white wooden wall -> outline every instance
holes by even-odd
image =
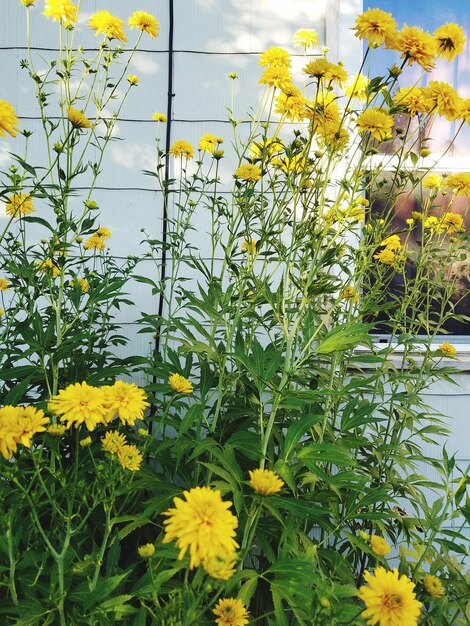
[[[294,53],[299,52],[291,47],[292,34],[299,28],[316,28],[321,44],[330,47],[329,59],[344,61],[349,72],[357,71],[362,49],[350,30],[362,8],[362,0],[174,0],[174,67],[172,139],[185,139],[196,145],[201,135],[206,132],[224,136],[226,155],[221,165],[222,179],[229,183],[237,163],[230,156],[230,127],[227,122],[226,107],[230,104],[231,82],[228,78],[229,72],[236,72],[239,77],[235,84],[237,117],[242,117],[249,106],[256,107],[261,90],[257,84],[260,72],[258,64],[259,53],[271,46],[282,46]],[[142,49],[133,60],[130,71],[140,77],[140,85],[133,90],[118,124],[118,135],[124,140],[110,144],[95,197],[102,209],[101,224],[110,228],[113,234],[110,244],[111,253],[124,258],[129,254],[139,254],[143,226],[151,237],[161,237],[162,197],[155,189],[152,179],[143,175],[142,170],[153,168],[155,147],[154,138],[156,127],[150,116],[155,111],[166,113],[168,66],[168,36],[169,14],[167,0],[83,0],[77,42],[87,48],[96,48],[98,41],[85,27],[90,15],[98,9],[107,9],[125,21],[134,10],[141,9],[154,14],[160,22],[161,30],[159,39],[142,38]],[[13,103],[20,117],[22,128],[34,130],[39,140],[40,129],[33,87],[25,71],[20,69],[19,60],[26,57],[25,42],[25,9],[18,0],[0,0],[0,98]],[[461,467],[468,465],[470,457],[470,379],[465,372],[458,377],[459,387],[441,383],[427,393],[430,403],[448,415],[453,434],[447,446],[449,453],[456,452]],[[126,333],[132,340],[131,353],[143,353],[149,349],[148,335],[137,335],[135,321],[142,311],[156,311],[157,305],[144,285],[134,284],[130,295],[136,306],[119,312],[116,318],[125,325]],[[39,0],[31,10],[34,54],[54,57],[58,42],[58,26],[41,15],[44,0]],[[9,150],[21,154],[22,137],[0,140],[0,167],[9,164]],[[31,162],[44,163],[44,155],[39,141],[32,140]],[[192,235],[194,244],[203,246],[206,237],[203,218]],[[141,267],[141,273],[155,276],[155,267]],[[131,42],[135,40],[134,30],[129,37]]]

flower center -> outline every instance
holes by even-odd
[[[402,604],[402,600],[401,596],[395,594],[386,597],[384,603],[388,608],[393,610],[399,608]]]

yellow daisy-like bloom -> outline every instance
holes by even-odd
[[[389,236],[383,240],[381,241],[379,245],[384,246],[390,250],[394,251],[399,250],[403,247],[402,246],[401,240],[399,236],[394,234]]]
[[[5,137],[5,131],[13,137],[16,137],[19,131],[18,126],[19,122],[15,112],[14,108],[11,104],[4,100],[0,100],[0,136]]]
[[[51,18],[55,21],[59,21],[64,27],[71,27],[77,22],[77,7],[69,0],[45,0],[45,6],[43,14],[47,17]]]
[[[416,27],[409,27],[405,25],[401,32],[398,34],[397,49],[402,53],[401,58],[405,59],[409,66],[416,62],[427,71],[431,71],[437,52],[437,43],[435,38],[429,33],[424,31],[420,28]]]
[[[443,177],[438,174],[433,173],[428,175],[423,178],[422,183],[423,188],[430,189],[434,191],[438,191],[442,188],[443,182]]]
[[[0,292],[4,292],[9,290],[10,281],[9,280],[4,278],[0,278]]]
[[[96,35],[102,34],[110,40],[116,39],[123,43],[127,42],[127,38],[124,29],[124,23],[123,21],[106,10],[100,10],[91,16],[90,20],[87,25],[92,30],[96,32]]]
[[[434,598],[440,597],[445,594],[445,590],[439,578],[430,574],[425,574],[423,581],[423,585],[425,590],[428,594]]]
[[[61,421],[66,422],[67,428],[73,426],[78,427],[84,423],[90,432],[100,423],[105,423],[105,419],[107,412],[103,391],[99,388],[88,385],[86,382],[70,384],[66,389],[60,390],[57,396],[55,396],[49,401],[48,408],[51,412],[59,416]]]
[[[423,223],[424,228],[427,228],[435,232],[440,233],[444,232],[444,229],[442,225],[440,220],[435,216],[428,216],[430,217],[426,217]]]
[[[279,65],[275,66],[266,67],[259,80],[259,84],[265,84],[271,87],[279,88],[282,90],[287,89],[292,83],[292,76],[288,67],[286,66]]]
[[[12,217],[25,216],[35,211],[30,194],[16,193],[11,196],[7,198],[5,209],[6,213]]]
[[[216,623],[220,626],[244,626],[249,623],[249,614],[243,601],[239,599],[228,598],[224,598],[219,600],[212,612],[217,616]]]
[[[359,301],[359,295],[356,288],[352,285],[349,285],[344,288],[341,293],[341,299],[350,302],[355,303]]]
[[[260,168],[256,165],[252,164],[243,164],[237,168],[234,174],[235,177],[243,180],[251,182],[255,182],[261,179],[262,172]]]
[[[273,495],[281,490],[284,484],[284,481],[280,479],[276,473],[270,470],[263,469],[249,470],[250,483],[255,492],[261,495],[266,496]]]
[[[450,122],[461,117],[462,105],[462,100],[457,92],[452,86],[447,83],[438,81],[430,81],[426,91],[433,110],[441,116],[445,116]]]
[[[50,424],[47,429],[47,433],[53,436],[59,437],[63,435],[66,431],[66,429],[65,425],[59,424]]]
[[[359,115],[356,123],[360,133],[369,132],[373,137],[379,141],[383,141],[391,138],[392,134],[392,130],[394,123],[394,118],[385,109],[378,107],[373,107],[364,111]]]
[[[60,270],[58,266],[50,259],[45,259],[45,260],[37,264],[37,268],[38,272],[46,274],[51,274],[55,278],[60,275]]]
[[[17,413],[17,430],[15,435],[17,443],[29,448],[32,442],[32,437],[37,433],[46,431],[46,426],[50,421],[49,417],[45,416],[43,411],[31,406],[21,407],[16,407]]]
[[[464,219],[462,215],[454,212],[445,212],[442,216],[441,220],[442,225],[446,228],[447,233],[453,233],[462,230],[464,225]]]
[[[398,106],[403,107],[409,115],[413,116],[422,113],[429,113],[434,106],[427,88],[415,87],[403,87],[394,95],[394,103]]]
[[[282,140],[276,137],[271,137],[258,142],[254,142],[250,145],[249,150],[249,155],[252,160],[259,159],[267,158],[275,154],[279,153],[283,151],[284,147]]]
[[[439,347],[440,352],[441,352],[447,356],[453,357],[456,356],[457,352],[456,348],[451,344],[447,342],[443,342]]]
[[[396,37],[396,31],[397,23],[393,18],[391,13],[388,13],[379,9],[369,9],[357,17],[356,24],[354,28],[355,34],[359,39],[367,39],[369,47],[376,47],[384,44],[388,47],[392,47]]]
[[[79,443],[81,447],[87,447],[91,445],[92,441],[91,437],[89,435],[87,438],[81,439]]]
[[[374,626],[378,624],[382,626],[417,626],[422,603],[417,600],[414,592],[415,584],[405,575],[399,576],[398,570],[387,571],[382,567],[377,567],[372,574],[366,570],[364,577],[367,584],[360,587],[358,594],[359,598],[364,602],[366,607],[362,614],[367,621],[368,626]]]
[[[437,47],[439,55],[447,60],[451,61],[463,51],[466,41],[462,27],[454,23],[447,23],[440,27],[434,32],[434,36],[437,41]]]
[[[347,80],[348,74],[341,64],[335,64],[330,62],[323,58],[321,58],[308,64],[301,70],[309,76],[337,83],[340,87]]]
[[[80,277],[77,277],[76,280],[81,289],[82,293],[88,293],[89,291],[89,284],[88,280]]]
[[[103,449],[112,454],[117,454],[120,449],[127,445],[127,440],[125,435],[116,431],[108,431],[102,439],[102,443]]]
[[[174,541],[180,550],[178,558],[182,559],[188,550],[190,555],[190,569],[194,568],[205,562],[209,563],[216,557],[221,555],[225,556],[233,553],[238,546],[234,539],[239,520],[228,510],[233,504],[229,501],[223,501],[220,492],[207,487],[197,487],[184,492],[185,500],[175,497],[173,501],[176,506],[163,513],[169,518],[164,521],[166,533],[162,543]]]
[[[84,244],[84,248],[87,249],[93,249],[102,251],[106,248],[105,239],[96,234],[93,234]]]
[[[188,142],[184,140],[176,140],[172,145],[168,153],[176,158],[179,157],[183,157],[187,159],[191,159],[194,155],[194,149],[192,145]]]
[[[451,189],[454,195],[470,196],[470,173],[463,172],[449,175],[444,179],[444,185],[446,189]]]
[[[143,460],[143,456],[135,445],[124,445],[118,449],[117,453],[117,457],[119,462],[123,468],[132,471],[138,471],[140,467]]]
[[[306,116],[306,110],[307,102],[300,89],[293,85],[277,96],[276,101],[275,112],[286,116],[291,122],[302,121]]]
[[[321,127],[317,128],[317,132],[322,144],[330,151],[337,152],[342,152],[347,148],[350,136],[348,131],[337,122],[332,122],[328,121]]]
[[[146,12],[142,11],[135,11],[129,19],[128,23],[131,29],[136,28],[148,34],[153,38],[157,37],[159,32],[159,23],[156,18],[152,15]]]
[[[136,419],[143,420],[144,412],[149,405],[147,401],[145,392],[133,383],[129,383],[122,381],[117,381],[111,386],[106,386],[102,388],[105,396],[105,403],[108,409],[107,422],[111,421],[116,414],[123,424],[134,425]]]
[[[397,258],[396,254],[391,250],[387,248],[385,248],[378,253],[374,255],[374,258],[385,265],[392,266],[396,265]]]
[[[218,145],[218,141],[217,137],[209,133],[205,133],[205,134],[201,136],[198,146],[199,150],[200,150],[212,153],[217,146]]]
[[[461,99],[459,114],[459,119],[463,119],[464,120],[469,124],[470,124],[470,98],[466,98],[468,99]]]
[[[17,435],[20,431],[18,423],[18,411],[16,407],[8,405],[6,406],[0,407],[0,452],[7,461],[16,453],[18,442]]]
[[[20,0],[23,5],[27,7],[34,5],[34,4],[36,0]]]
[[[266,67],[279,66],[290,67],[291,65],[290,55],[286,50],[279,47],[271,47],[261,54],[259,62],[259,65]]]
[[[154,544],[150,543],[148,543],[138,547],[137,551],[139,556],[144,559],[148,559],[152,557],[155,553],[155,548]]]
[[[256,240],[252,239],[244,241],[241,245],[241,250],[248,253],[252,255],[256,254],[257,244]]]
[[[294,33],[293,38],[293,43],[295,47],[301,47],[305,49],[310,48],[314,48],[318,43],[318,36],[317,32],[313,29],[299,29]]]
[[[187,394],[192,393],[193,389],[192,383],[187,379],[183,376],[177,373],[175,373],[170,376],[168,380],[171,387],[175,392],[179,393],[183,393]]]
[[[92,128],[92,123],[82,112],[77,109],[73,107],[69,107],[67,110],[68,119],[74,128],[79,129],[88,129]]]
[[[204,560],[202,565],[206,573],[213,578],[219,580],[228,580],[235,574],[236,558],[235,553],[231,552],[226,555],[217,555],[209,559]]]
[[[167,117],[165,114],[156,112],[152,114],[152,119],[153,119],[158,122],[165,122],[167,121]]]
[[[384,556],[389,553],[391,549],[390,545],[386,541],[386,540],[381,537],[377,535],[373,535],[370,539],[371,548],[376,555],[380,556]]]
[[[367,89],[370,83],[370,79],[366,76],[362,74],[358,74],[349,78],[346,84],[345,89],[345,94],[349,97],[356,98],[362,101],[366,101],[368,97],[367,93]]]
[[[131,86],[137,86],[139,82],[139,78],[135,75],[128,74],[130,75],[127,76],[127,80]]]
[[[111,232],[108,228],[104,227],[99,227],[95,232],[94,234],[106,240],[110,238],[112,233]]]

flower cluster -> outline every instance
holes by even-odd
[[[233,503],[222,500],[220,491],[205,487],[197,487],[184,492],[184,499],[176,497],[174,501],[175,507],[168,510],[163,514],[169,518],[164,521],[165,527],[164,543],[175,541],[180,551],[178,559],[182,559],[189,549],[191,569],[202,565],[206,572],[216,578],[227,579],[233,574],[238,545],[234,539],[239,520],[228,510]]]
[[[8,461],[17,450],[17,446],[20,444],[26,447],[31,447],[33,436],[37,433],[44,432],[50,420],[43,411],[30,406],[4,406],[0,408],[0,452]]]

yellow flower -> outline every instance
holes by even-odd
[[[337,83],[340,87],[347,80],[348,74],[341,64],[335,64],[330,62],[323,58],[309,63],[303,68],[303,72],[312,77],[314,77]]]
[[[455,195],[470,196],[470,173],[463,172],[463,173],[452,174],[447,176],[444,181],[444,185],[446,189],[451,189]]]
[[[135,445],[124,445],[117,450],[117,454],[118,460],[122,467],[130,471],[138,471],[143,460],[143,456]]]
[[[373,107],[364,111],[358,116],[357,125],[360,132],[369,132],[373,137],[379,141],[383,141],[391,138],[392,134],[392,130],[394,123],[394,118],[385,109],[378,107]]]
[[[147,437],[149,435],[149,431],[147,429],[143,428],[138,428],[137,431],[138,434],[144,437]]]
[[[127,80],[131,86],[137,86],[139,82],[139,78],[135,75],[130,74],[127,76]]]
[[[425,188],[430,189],[434,191],[439,191],[442,187],[443,181],[443,177],[438,174],[432,173],[424,177],[422,181],[422,186]]]
[[[93,386],[89,386],[86,382],[72,384],[62,390],[49,401],[48,409],[53,413],[60,416],[61,421],[67,422],[67,428],[73,426],[78,427],[84,423],[90,432],[100,423],[105,423],[105,419],[107,410],[104,401],[104,394],[102,390]]]
[[[5,137],[5,132],[9,133],[12,137],[16,136],[19,130],[17,127],[19,123],[14,107],[6,101],[0,99],[0,136]]]
[[[101,227],[97,229],[94,234],[104,239],[105,240],[110,238],[111,236],[111,232],[108,228],[104,227]]]
[[[439,116],[444,116],[450,121],[455,120],[461,116],[462,106],[462,100],[457,92],[452,86],[447,83],[438,81],[430,81],[430,82],[426,90],[433,112],[437,112]]]
[[[202,565],[206,573],[213,578],[219,580],[228,580],[235,574],[236,556],[232,551],[228,554],[224,555],[217,555],[209,559],[203,560]]]
[[[391,548],[389,544],[381,537],[377,535],[373,535],[370,539],[371,547],[374,553],[379,556],[384,556],[390,552]]]
[[[145,32],[153,38],[158,37],[159,27],[159,23],[154,16],[150,14],[143,11],[135,11],[129,19],[128,22],[132,30],[135,27],[143,32]]]
[[[381,241],[379,245],[384,246],[390,250],[394,251],[402,249],[402,245],[400,237],[397,235],[391,235]]]
[[[244,252],[247,252],[252,255],[256,254],[257,242],[253,239],[249,239],[251,240],[244,241],[241,246],[241,250]]]
[[[370,534],[369,534],[362,530],[360,530],[359,533],[359,535],[364,541],[369,542],[371,538]]]
[[[37,264],[37,268],[38,272],[46,274],[51,274],[55,278],[60,275],[60,270],[58,266],[50,259],[45,259],[45,260]]]
[[[415,584],[405,575],[399,576],[398,570],[387,571],[382,567],[377,567],[374,571],[374,575],[367,571],[364,576],[367,584],[360,587],[358,597],[364,602],[366,607],[362,614],[369,626],[380,624],[380,626],[417,626],[422,603],[417,600],[414,592]]]
[[[348,285],[342,290],[341,295],[341,299],[345,300],[349,302],[355,303],[359,301],[359,295],[356,288],[352,285]]]
[[[261,179],[261,170],[258,166],[251,164],[244,164],[239,166],[233,175],[237,178],[251,182],[255,182]]]
[[[107,422],[111,421],[116,414],[123,424],[134,425],[136,419],[143,420],[144,410],[150,405],[146,400],[146,396],[145,392],[133,383],[129,383],[122,381],[117,381],[111,386],[106,386],[102,388],[105,396],[105,403],[108,409]]]
[[[460,26],[454,23],[447,23],[441,26],[433,33],[437,41],[437,49],[440,56],[450,61],[463,51],[466,41],[463,30]]]
[[[59,437],[63,435],[66,431],[66,427],[64,425],[60,424],[50,424],[47,429],[47,433],[51,435],[51,436],[55,436]]]
[[[224,154],[224,150],[220,150],[220,149],[218,150],[213,150],[212,152],[212,156],[215,158],[213,159],[219,160],[223,158]]]
[[[216,623],[220,626],[244,626],[249,623],[249,615],[247,610],[243,601],[239,599],[227,598],[221,598],[213,610],[213,613],[217,616]]]
[[[87,249],[94,249],[102,251],[106,248],[105,239],[96,234],[93,234],[84,244],[84,248]]]
[[[213,135],[209,133],[205,133],[205,134],[201,136],[198,146],[199,150],[200,150],[212,153],[215,148],[216,148],[218,143],[217,138]]]
[[[385,12],[379,9],[369,9],[357,17],[356,24],[354,28],[355,34],[359,39],[367,39],[369,48],[379,46],[384,43],[388,47],[392,47],[396,36],[396,30],[397,24],[390,13]]]
[[[263,140],[259,142],[254,142],[250,145],[249,150],[249,154],[251,159],[260,159],[268,157],[272,155],[283,151],[284,147],[282,140],[278,138],[274,137],[270,137]]]
[[[80,277],[76,277],[78,278],[76,280],[81,289],[82,293],[88,293],[89,291],[89,284],[88,280]]]
[[[143,545],[139,546],[137,551],[139,556],[144,559],[148,559],[152,557],[155,553],[155,548],[154,544],[150,543],[148,543]]]
[[[397,49],[402,53],[401,58],[405,59],[409,66],[416,62],[427,71],[431,71],[437,52],[437,43],[435,38],[429,33],[417,27],[409,27],[405,25],[398,35],[397,45]]]
[[[424,228],[427,228],[438,233],[442,233],[444,230],[443,226],[441,224],[440,220],[435,216],[428,216],[430,217],[426,217],[423,223]]]
[[[87,447],[90,445],[91,445],[92,440],[90,436],[87,437],[79,441],[81,447]]]
[[[270,470],[263,469],[249,470],[250,483],[255,492],[261,495],[268,496],[273,495],[281,490],[284,484],[284,481],[280,479],[276,473]]]
[[[302,121],[306,116],[307,112],[306,110],[307,102],[302,93],[296,86],[292,85],[277,96],[276,103],[275,112],[286,116],[291,122]]]
[[[7,198],[7,201],[5,209],[6,213],[13,217],[17,217],[22,215],[26,216],[35,211],[30,194],[16,193],[11,196]]]
[[[93,14],[88,23],[88,27],[92,30],[96,31],[96,35],[100,34],[100,33],[110,40],[116,39],[124,43],[128,41],[124,29],[124,23],[123,21],[106,10],[100,10]]]
[[[291,62],[289,54],[286,50],[278,47],[272,47],[267,50],[260,55],[259,65],[264,67],[279,66],[291,67]]]
[[[43,411],[31,406],[21,407],[16,407],[17,415],[17,424],[15,436],[16,442],[30,448],[32,441],[32,437],[37,433],[46,431],[46,426],[50,421],[49,417],[45,416]]]
[[[229,73],[228,77],[232,80],[234,80],[238,78],[238,74],[237,76],[236,72],[232,72],[230,73]]]
[[[428,90],[426,88],[414,87],[403,87],[394,95],[394,103],[398,106],[403,107],[409,115],[413,116],[422,113],[426,113],[430,112],[434,105],[430,98]]]
[[[124,447],[127,443],[126,436],[118,431],[108,431],[102,439],[102,443],[103,449],[112,454],[117,454],[120,449]]]
[[[164,521],[166,528],[163,543],[168,543],[175,540],[177,546],[180,550],[178,558],[182,559],[189,548],[190,558],[190,569],[194,568],[204,562],[208,562],[220,555],[225,556],[233,553],[238,546],[234,539],[239,520],[228,510],[233,503],[222,500],[220,491],[205,487],[196,487],[184,493],[185,500],[177,497],[173,499],[175,507],[163,513],[169,518]]]
[[[447,233],[453,233],[462,230],[464,223],[464,219],[462,215],[457,213],[451,212],[445,212],[442,216],[442,224],[445,228]]]
[[[17,436],[19,432],[18,417],[18,411],[16,407],[8,405],[6,406],[0,407],[0,452],[6,460],[10,459],[16,451],[18,443]]]
[[[68,119],[74,128],[81,129],[88,129],[92,128],[92,124],[88,118],[82,112],[75,108],[70,106],[67,110]]]
[[[298,47],[302,47],[305,49],[310,48],[314,48],[318,43],[318,36],[317,32],[313,29],[299,29],[294,33],[293,38],[293,42],[294,46]]]
[[[430,574],[425,574],[423,581],[423,585],[425,590],[428,594],[434,598],[440,597],[444,595],[445,591],[442,583],[439,578]]]
[[[34,4],[36,0],[20,0],[23,5],[27,7],[34,5]]]
[[[192,383],[188,379],[177,373],[173,373],[169,378],[169,383],[171,387],[175,392],[180,393],[185,393],[187,394],[192,393],[193,389]]]
[[[259,84],[265,84],[271,87],[275,87],[283,90],[289,87],[292,83],[292,77],[288,67],[280,65],[268,67],[264,70],[259,80]]]
[[[69,27],[76,23],[77,19],[77,7],[69,0],[45,0],[45,6],[43,14],[47,17],[51,18],[55,21],[59,21],[64,27]]]
[[[358,74],[349,78],[346,84],[345,89],[345,94],[350,97],[359,99],[359,100],[363,101],[367,100],[367,89],[370,83],[370,79],[362,74]]]
[[[444,355],[452,357],[456,356],[457,352],[456,348],[451,344],[447,342],[443,342],[439,347],[440,353],[441,351]]]
[[[8,290],[9,290],[10,281],[9,280],[4,278],[0,278],[0,292],[4,292]]]
[[[188,142],[184,140],[177,140],[173,142],[173,143],[168,153],[176,158],[179,157],[184,157],[187,159],[191,159],[194,155],[194,149],[192,145]]]
[[[0,308],[0,318],[4,316],[5,312],[6,311],[2,308]]]
[[[153,119],[158,122],[165,122],[167,121],[167,117],[165,114],[161,113],[153,113],[152,116]]]
[[[385,248],[378,253],[374,255],[374,258],[385,265],[394,266],[397,260],[396,254],[392,250]]]

